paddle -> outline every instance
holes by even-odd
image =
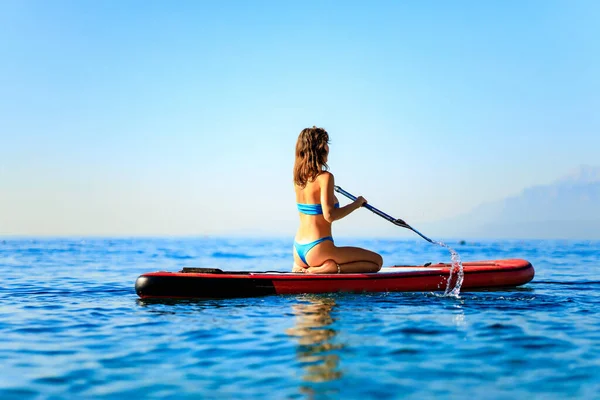
[[[398,226],[412,230],[414,232],[429,242],[434,244],[438,244],[437,243],[425,236],[402,220],[394,218],[391,216],[381,211],[367,203],[366,202],[363,206],[374,213]],[[347,192],[338,186],[334,186],[334,190],[339,193],[354,201],[356,198],[355,196]]]

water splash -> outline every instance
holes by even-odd
[[[464,272],[462,262],[460,257],[456,251],[444,243],[443,242],[433,241],[437,244],[449,250],[451,254],[451,258],[452,264],[450,268],[449,276],[447,282],[447,286],[444,293],[444,296],[456,297],[457,298],[459,297],[460,291],[464,278]],[[455,270],[457,273],[456,279],[454,285],[452,285],[452,281]]]

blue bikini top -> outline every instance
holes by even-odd
[[[301,213],[308,215],[319,215],[323,214],[323,212],[321,204],[309,204],[297,203],[298,211]],[[339,203],[335,203],[334,206],[335,208],[339,208]]]

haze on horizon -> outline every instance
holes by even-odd
[[[371,204],[417,226],[460,216],[481,205],[517,195],[531,186],[550,184],[582,165],[599,165],[600,133],[600,29],[597,24],[600,3],[594,1],[458,2],[301,2],[163,2],[121,2],[27,1],[0,2],[0,235],[294,235],[297,221],[291,178],[296,137],[303,127],[315,125],[328,129],[332,140],[329,164],[338,184],[352,193],[365,196]],[[335,234],[382,236],[409,234],[363,210],[336,224]]]

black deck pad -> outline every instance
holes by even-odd
[[[224,272],[220,269],[216,268],[209,268],[189,267],[185,267],[179,272],[184,273],[204,273],[219,274]]]

